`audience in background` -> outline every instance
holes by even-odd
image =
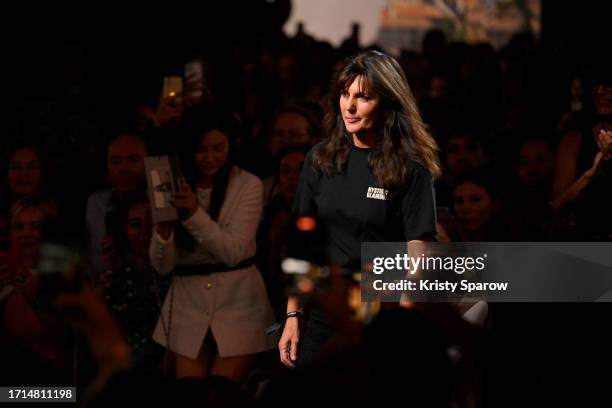
[[[136,69],[119,56],[98,67],[81,46],[67,46],[56,67],[62,78],[32,75],[14,112],[15,124],[6,137],[19,142],[1,149],[0,212],[0,352],[2,385],[67,385],[86,377],[78,375],[86,348],[98,365],[96,380],[89,385],[91,407],[117,404],[139,391],[135,402],[187,406],[248,406],[254,398],[261,406],[310,406],[321,403],[321,393],[329,392],[329,404],[361,406],[383,405],[400,394],[404,404],[419,406],[463,406],[452,390],[458,372],[445,355],[450,339],[418,310],[384,310],[367,329],[348,318],[344,298],[332,298],[333,290],[314,294],[314,300],[329,308],[342,328],[320,356],[320,365],[307,372],[287,372],[278,366],[278,355],[264,352],[274,346],[273,306],[277,318],[284,318],[285,286],[281,268],[299,172],[310,147],[326,137],[321,131],[322,109],[332,74],[346,56],[361,50],[357,29],[338,49],[301,31],[292,39],[279,31],[289,14],[288,1],[264,2],[279,14],[261,21],[261,32],[250,32],[230,45],[199,47],[199,39],[174,46],[158,67],[144,60]],[[572,61],[572,68],[557,74],[558,63],[542,53],[534,36],[518,35],[498,51],[489,44],[451,43],[441,30],[433,30],[424,37],[422,52],[402,50],[398,58],[426,122],[440,147],[445,173],[436,185],[439,242],[582,240],[609,241],[612,235],[612,71],[606,61]],[[493,307],[488,335],[474,352],[474,363],[484,364],[483,401],[470,401],[467,406],[496,406],[508,396],[505,378],[526,376],[539,349],[511,342],[529,328],[535,338],[545,329],[518,321],[515,307]],[[39,273],[44,227],[59,211],[63,210],[60,236],[78,230],[77,238],[87,250],[81,262],[87,273],[79,290],[66,291],[52,304]],[[188,184],[174,203],[184,211],[174,226],[152,226],[146,194],[144,156],[179,153]],[[183,76],[185,62],[202,62],[203,98],[192,99],[187,85],[179,96],[160,93],[163,76]],[[200,276],[180,276],[189,265],[222,265],[244,268]],[[194,128],[195,123],[231,118],[239,132],[222,127]],[[66,318],[87,342],[74,346],[74,337],[59,317]],[[255,254],[255,230],[257,234],[257,265],[241,265]],[[521,386],[537,388],[520,379],[512,401],[519,400]],[[190,148],[184,135],[195,129],[200,130]],[[175,353],[175,362],[164,356],[159,342]],[[93,158],[106,155],[106,175]],[[107,71],[117,84],[102,90]],[[161,375],[162,370],[183,378],[173,382]],[[111,138],[105,152],[100,148],[103,133]],[[159,316],[164,300],[166,317],[174,315],[172,323]],[[191,47],[200,56],[184,58]],[[226,145],[234,159],[222,158]],[[171,324],[171,338],[167,338],[165,323]],[[201,318],[205,308],[214,316]],[[169,250],[161,255],[148,249]]]

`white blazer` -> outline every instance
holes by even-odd
[[[276,340],[265,334],[265,329],[275,321],[262,278],[255,265],[235,271],[214,273],[207,276],[174,277],[162,310],[162,315],[153,335],[155,341],[184,356],[195,359],[210,327],[217,344],[220,356],[227,357],[251,354],[275,348]],[[255,255],[256,249],[256,232],[261,218],[263,194],[262,183],[257,177],[234,166],[231,173],[226,195],[217,222],[213,221],[202,204],[193,215],[182,222],[196,242],[194,251],[186,251],[176,245],[173,234],[165,241],[154,232],[150,247],[150,255],[153,267],[161,274],[168,274],[176,264],[211,264],[222,263],[232,266]],[[170,303],[172,303],[172,313],[170,316]]]

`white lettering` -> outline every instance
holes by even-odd
[[[367,192],[366,197],[369,198],[380,200],[386,200],[386,197],[388,193],[388,190],[383,189],[379,188],[369,187]]]
[[[506,291],[508,286],[507,282],[502,283],[496,282],[469,282],[466,280],[461,280],[461,289],[468,292],[481,291]]]

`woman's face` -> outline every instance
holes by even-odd
[[[310,142],[309,127],[308,120],[303,116],[297,113],[286,112],[278,115],[274,122],[269,142],[270,150],[275,157],[280,149],[286,145],[295,144],[306,143]]]
[[[11,221],[10,226],[10,234],[12,242],[16,243],[19,247],[23,258],[33,257],[38,255],[42,238],[43,225],[44,221],[44,214],[42,210],[36,207],[26,207],[19,212]]]
[[[199,171],[200,177],[207,178],[214,177],[227,159],[229,151],[229,139],[226,134],[218,130],[211,130],[202,137],[196,148],[195,159],[196,165]]]
[[[594,101],[598,114],[603,115],[612,115],[612,85],[607,85],[599,84],[592,87],[592,92]]]
[[[552,183],[555,162],[554,153],[548,144],[543,141],[531,141],[524,144],[521,148],[519,154],[518,171],[519,181],[522,188],[529,192],[535,192],[540,191],[548,186]]]
[[[32,149],[19,149],[14,152],[9,161],[9,167],[7,179],[9,188],[12,193],[18,196],[26,196],[31,195],[39,191],[41,185],[42,173],[41,161],[38,155]]]
[[[451,137],[448,141],[446,149],[446,159],[449,172],[455,176],[461,175],[467,171],[478,167],[483,163],[484,159],[482,149],[479,143],[470,135]]]
[[[492,201],[487,189],[470,182],[466,182],[457,186],[454,191],[454,206],[458,221],[466,231],[479,231],[485,228],[491,221],[497,211],[497,205]]]
[[[342,116],[348,134],[369,135],[374,134],[378,125],[380,114],[379,109],[380,99],[373,95],[366,93],[362,86],[362,77],[360,76],[355,78],[351,84],[341,94],[339,103]]]
[[[284,156],[280,163],[279,176],[279,193],[283,196],[292,200],[295,196],[297,189],[302,167],[306,157],[304,153],[295,151],[297,152],[291,152]]]
[[[130,251],[139,255],[148,256],[148,252],[151,236],[151,230],[150,213],[148,205],[145,203],[137,203],[130,208],[128,212],[126,233]]]

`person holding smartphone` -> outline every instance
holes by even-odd
[[[0,265],[0,330],[3,346],[0,351],[0,357],[3,362],[3,372],[12,374],[9,381],[33,384],[66,384],[71,380],[72,368],[72,333],[46,301],[50,287],[45,286],[40,265],[43,255],[42,248],[47,226],[58,214],[56,204],[48,198],[25,197],[16,201],[9,213],[9,234],[11,245],[10,251],[14,253],[13,261],[8,264]],[[4,376],[0,376],[0,380],[7,380]],[[7,279],[11,274],[13,279]]]
[[[187,126],[187,137],[190,142],[181,161],[185,177],[178,192],[174,194],[173,205],[177,208],[180,220],[174,223],[160,223],[156,225],[150,249],[152,265],[161,274],[174,273],[153,338],[173,353],[175,357],[176,377],[205,377],[209,375],[220,375],[240,383],[251,369],[255,354],[274,348],[275,340],[266,335],[265,330],[275,320],[261,276],[254,263],[256,233],[262,214],[262,183],[258,178],[234,165],[234,150],[238,126],[230,115],[217,114],[197,120]]]
[[[325,225],[328,257],[330,261],[346,270],[361,270],[360,255],[361,241],[423,241],[436,239],[436,210],[433,180],[442,173],[438,161],[437,146],[422,121],[414,98],[399,64],[392,57],[377,51],[367,51],[349,59],[335,77],[330,95],[330,103],[326,115],[326,139],[314,147],[309,153],[303,168],[293,208],[298,216],[307,215],[316,217]],[[298,298],[290,297],[287,304],[287,317],[278,347],[281,362],[289,367],[309,365],[332,330],[326,316],[316,308],[311,308],[302,315],[301,305]]]

